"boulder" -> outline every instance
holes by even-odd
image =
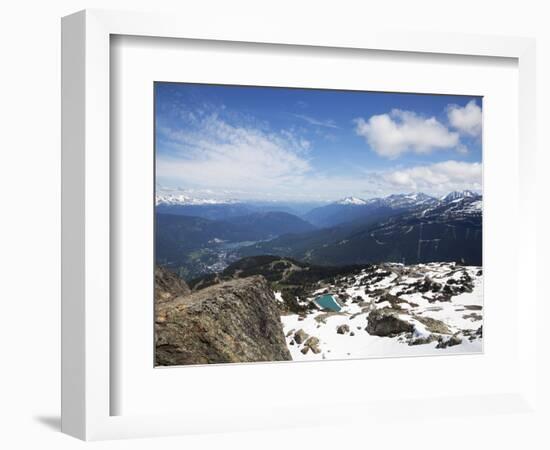
[[[349,325],[345,324],[338,326],[337,329],[336,328],[338,334],[345,334],[349,332],[350,330]]]
[[[309,336],[303,329],[299,329],[294,335],[294,341],[298,344],[302,344]]]
[[[453,346],[458,345],[462,343],[462,338],[458,333],[448,337],[441,337],[436,347],[437,348],[442,349]]]
[[[390,336],[405,332],[412,332],[414,328],[412,324],[400,318],[399,312],[387,309],[383,309],[379,310],[374,310],[370,312],[368,318],[367,317],[368,323],[366,329],[367,332],[372,335],[383,336]]]
[[[409,341],[408,345],[412,346],[415,345],[424,345],[435,341],[439,339],[439,337],[435,335],[431,334],[430,335],[416,338],[411,337]]]
[[[472,321],[478,321],[482,320],[483,316],[475,312],[471,312],[473,313],[466,314],[462,316],[464,320],[465,319],[469,319]]]
[[[237,279],[218,284],[179,298],[171,302],[161,302],[156,305],[156,316],[164,319],[155,325],[156,350],[155,357],[157,365],[177,365],[291,360],[291,356],[287,347],[279,312],[274,295],[267,282],[261,275],[247,278]]]
[[[318,338],[313,336],[308,338],[306,342],[304,344],[304,348],[310,348],[313,353],[317,354],[321,352],[321,350],[319,346],[319,342],[320,342]]]

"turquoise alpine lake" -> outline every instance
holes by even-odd
[[[341,310],[341,308],[332,295],[328,294],[326,294],[316,298],[315,301],[321,308],[326,309],[337,312]]]

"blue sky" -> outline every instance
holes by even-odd
[[[464,189],[481,190],[481,98],[477,97],[386,93],[166,83],[155,83],[156,118],[156,167],[157,191],[163,193],[181,193],[202,198],[254,200],[307,201],[331,201],[350,195],[365,198],[405,192],[423,192],[434,195],[441,195],[451,190]]]

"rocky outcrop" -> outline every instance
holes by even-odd
[[[261,275],[224,282],[176,299],[171,302],[162,302],[157,304],[156,313],[156,365],[179,365],[292,360],[287,347],[276,299],[266,280]]]
[[[188,295],[191,291],[186,283],[174,273],[162,267],[158,266],[155,269],[155,302],[167,302],[181,296]]]

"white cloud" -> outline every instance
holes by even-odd
[[[313,176],[303,177],[296,187],[296,194],[297,198],[337,199],[349,196],[356,196],[362,198],[382,197],[390,194],[416,192],[423,192],[429,195],[440,196],[455,190],[463,190],[482,191],[482,164],[450,160],[442,162],[397,169],[390,169],[382,171],[369,171],[337,176],[320,173]]]
[[[172,185],[181,185],[187,188],[210,189],[253,192],[261,194],[288,184],[293,185],[297,179],[311,170],[307,155],[311,143],[289,131],[275,133],[251,127],[231,125],[214,114],[201,121],[194,130],[177,131],[160,126],[158,130],[160,137],[164,142],[164,152],[157,154],[156,172],[160,182]]]
[[[321,120],[314,118],[310,116],[299,114],[294,114],[294,116],[301,119],[305,121],[311,125],[319,126],[329,128],[335,128],[333,129],[339,128],[335,123],[333,120]]]
[[[461,133],[469,136],[476,137],[481,134],[482,126],[482,113],[481,109],[473,99],[464,107],[460,107],[457,105],[449,105],[447,109],[447,114],[450,125]]]
[[[159,125],[157,131],[163,150],[157,154],[156,165],[157,182],[162,191],[169,190],[180,191],[194,197],[203,198],[254,200],[334,200],[351,195],[368,198],[402,192],[419,191],[435,195],[444,194],[452,190],[470,189],[481,190],[481,164],[450,161],[413,167],[366,172],[351,164],[349,170],[330,173],[315,169],[310,161],[311,143],[292,130],[274,132],[264,127],[227,121],[214,114],[199,118],[191,128],[176,130]]]
[[[459,143],[459,134],[451,131],[434,117],[423,117],[413,112],[394,109],[388,114],[375,115],[366,120],[359,118],[355,120],[356,133],[364,138],[375,152],[379,155],[393,160],[404,153],[411,152],[421,154],[427,154],[435,150],[450,149],[456,147]]]
[[[396,192],[417,191],[421,191],[434,194],[444,194],[454,190],[471,190],[480,191],[482,187],[482,167],[481,163],[470,163],[451,160],[443,162],[435,163],[428,165],[412,167],[399,170],[390,171],[381,175],[387,185],[387,188]]]

